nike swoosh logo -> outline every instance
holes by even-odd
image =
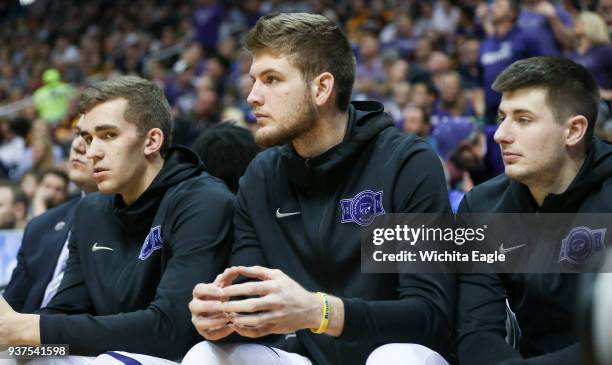
[[[508,248],[504,248],[504,244],[502,243],[500,246],[499,250],[498,250],[500,254],[504,254],[526,246],[526,244],[523,244],[515,246]]]
[[[114,251],[114,249],[112,248],[98,245],[97,241],[91,248],[92,252],[95,252],[101,250],[105,250]]]
[[[276,218],[283,218],[296,215],[300,215],[302,213],[300,212],[294,212],[282,213],[280,212],[280,208],[277,208],[276,214]]]

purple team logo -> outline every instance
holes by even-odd
[[[140,260],[145,260],[156,250],[160,249],[163,245],[160,231],[162,227],[158,225],[152,228],[146,238],[143,244],[139,257]]]
[[[342,212],[342,216],[341,223],[345,223],[354,222],[362,226],[367,226],[371,224],[376,216],[385,214],[382,202],[383,191],[375,192],[370,190],[366,190],[359,193],[352,199],[342,199],[340,203]]]
[[[562,245],[559,258],[559,262],[566,261],[572,264],[582,264],[594,253],[604,250],[605,246],[604,241],[607,228],[593,230],[587,227],[582,226],[573,228],[569,233],[566,238],[562,240]]]

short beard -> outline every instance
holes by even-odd
[[[306,90],[303,100],[298,104],[299,106],[292,115],[288,116],[286,124],[282,124],[278,121],[275,121],[276,125],[265,131],[261,129],[255,133],[255,140],[257,144],[263,147],[270,147],[284,144],[289,142],[304,134],[312,129],[316,121],[318,114],[312,97]]]

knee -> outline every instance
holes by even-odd
[[[427,365],[448,365],[444,358],[436,352],[424,346],[416,344],[398,343],[394,343],[392,344],[387,344],[379,347],[370,354],[366,362],[366,365],[383,365],[404,364]]]
[[[191,348],[182,360],[181,365],[220,364],[224,363],[228,359],[224,359],[224,353],[215,345],[207,341],[202,341]]]

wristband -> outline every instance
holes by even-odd
[[[326,331],[329,324],[329,318],[330,310],[329,299],[327,294],[321,292],[317,292],[321,298],[322,300],[322,317],[321,322],[319,328],[315,329],[310,329],[313,333],[318,334],[322,334]]]

